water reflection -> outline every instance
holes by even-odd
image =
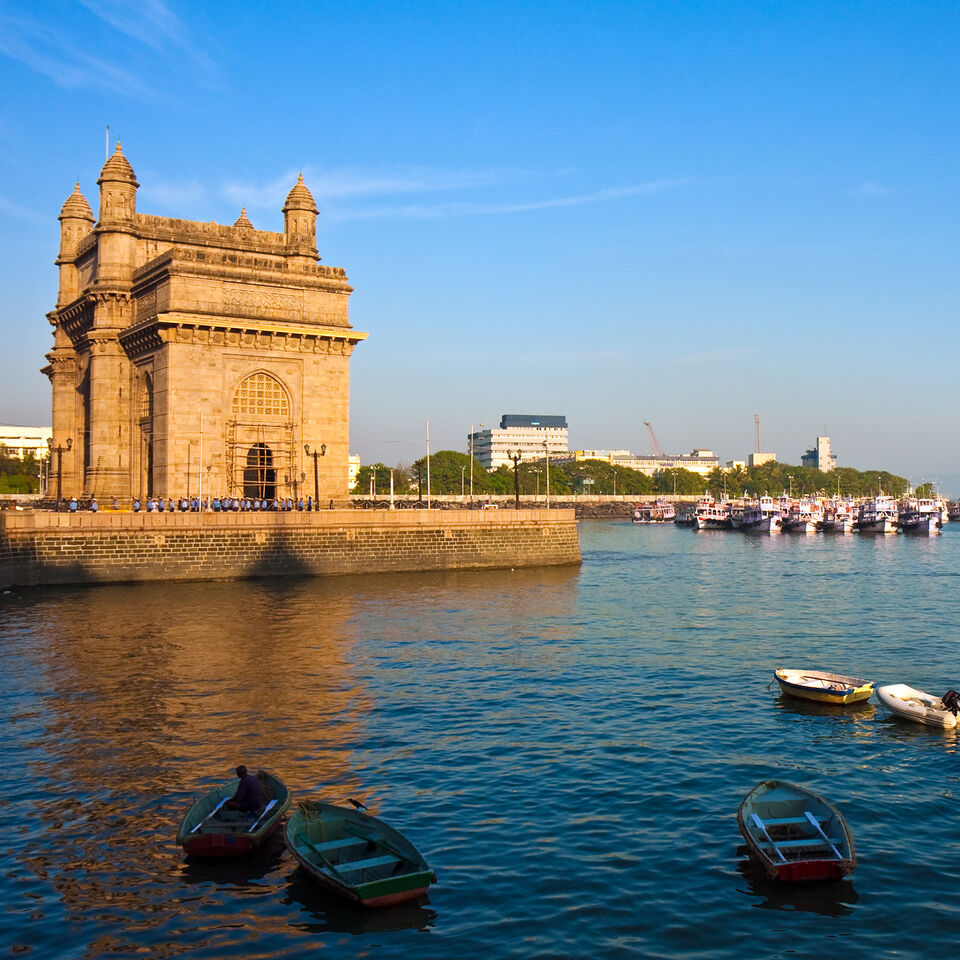
[[[310,933],[337,932],[356,934],[368,934],[404,930],[424,931],[434,926],[437,918],[436,911],[428,906],[429,900],[427,894],[418,900],[406,902],[385,910],[371,910],[355,904],[348,903],[330,893],[313,881],[298,865],[291,875],[285,889],[284,902],[301,907],[301,915],[290,920],[293,926]]]
[[[757,900],[750,905],[758,909],[806,912],[829,917],[842,917],[850,915],[859,898],[850,877],[826,883],[785,883],[771,878],[749,854],[745,844],[737,847],[738,862],[737,868],[748,888],[738,891]]]

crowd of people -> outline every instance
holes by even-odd
[[[203,498],[195,497],[167,498],[150,496],[142,503],[139,497],[132,498],[131,505],[134,513],[145,512],[149,513],[228,512],[267,512],[312,511],[320,508],[314,504],[313,496],[305,498],[271,498],[273,499],[224,497]],[[75,513],[80,510],[80,503],[74,496],[68,503],[68,512]],[[85,508],[91,512],[98,513],[99,507],[96,498],[92,498]],[[118,498],[112,498],[112,511],[118,511],[122,509]]]

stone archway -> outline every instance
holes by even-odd
[[[237,386],[232,399],[232,418],[226,424],[227,461],[230,466],[229,488],[232,495],[271,500],[276,497],[293,495],[295,479],[295,453],[292,405],[289,393],[278,378],[263,370],[247,375]]]

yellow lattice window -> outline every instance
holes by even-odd
[[[289,404],[287,396],[279,381],[264,373],[257,373],[243,380],[238,387],[233,402],[233,415],[239,418],[289,418]]]

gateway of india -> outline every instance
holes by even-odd
[[[47,314],[55,335],[44,372],[51,380],[53,445],[61,449],[63,494],[102,498],[197,495],[202,486],[204,496],[295,497],[313,495],[316,468],[318,500],[347,496],[349,359],[355,345],[367,335],[353,330],[348,319],[349,284],[343,268],[320,265],[316,242],[317,206],[300,176],[285,200],[283,233],[255,229],[243,209],[232,226],[159,217],[136,212],[138,181],[119,144],[100,172],[98,220],[77,185],[60,211],[59,288],[56,309]]]

